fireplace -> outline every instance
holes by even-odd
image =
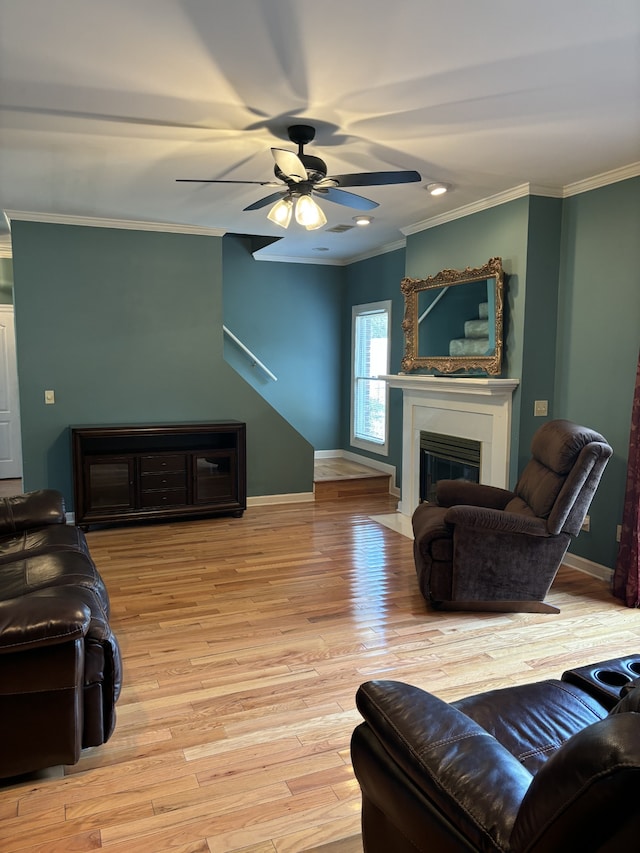
[[[451,377],[397,374],[383,376],[390,388],[400,388],[403,395],[403,415],[402,438],[403,444],[401,498],[398,509],[404,515],[410,517],[420,501],[420,432],[430,432],[474,441],[480,443],[480,454],[478,482],[508,489],[510,469],[512,395],[520,382],[516,379],[506,379],[478,377]]]
[[[479,483],[481,455],[481,443],[475,440],[425,431],[420,431],[420,501],[436,502],[436,483],[442,479],[460,479]]]

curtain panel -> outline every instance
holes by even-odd
[[[640,434],[640,354],[639,356],[634,397],[632,407],[628,463],[621,537],[617,560],[613,578],[613,593],[630,607],[640,607],[640,448],[639,444]]]

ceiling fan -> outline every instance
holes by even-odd
[[[275,160],[274,173],[278,181],[262,181],[175,179],[181,182],[251,184],[280,188],[276,191],[244,208],[244,211],[258,210],[273,203],[267,218],[287,229],[295,206],[296,221],[309,230],[321,227],[327,221],[323,212],[311,196],[316,195],[332,202],[363,211],[377,207],[379,203],[345,190],[341,187],[353,187],[409,183],[422,180],[418,171],[388,171],[357,173],[327,176],[327,165],[320,158],[304,153],[304,146],[313,140],[316,132],[314,127],[307,125],[293,125],[288,128],[289,139],[299,146],[297,154],[285,149],[275,148],[270,149]]]

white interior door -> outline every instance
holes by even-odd
[[[0,479],[22,478],[22,460],[19,403],[14,316],[13,305],[0,305]]]

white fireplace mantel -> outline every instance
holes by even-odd
[[[480,482],[504,488],[508,488],[512,402],[513,391],[519,386],[519,379],[501,379],[398,374],[381,376],[391,388],[400,388],[403,393],[403,457],[401,499],[399,511],[410,517],[419,502],[420,432],[427,431],[476,440],[481,443]]]

